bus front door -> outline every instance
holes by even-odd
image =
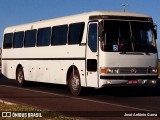
[[[98,68],[97,70],[98,66],[98,22],[92,22],[94,23],[89,23],[88,26],[88,39],[87,43],[86,58],[86,78],[87,86],[90,87],[98,87],[98,72],[97,74]]]

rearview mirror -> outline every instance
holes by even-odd
[[[154,27],[154,31],[153,29],[155,39],[157,39],[157,25],[155,23]]]

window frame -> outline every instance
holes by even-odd
[[[4,34],[3,45],[4,50],[5,49],[9,49],[13,48],[13,41],[14,33],[6,33]],[[11,42],[11,46],[10,47],[6,47],[6,36],[10,34],[12,34],[11,39],[12,37]]]
[[[37,31],[37,36],[36,45],[37,47],[41,47],[50,46],[51,41],[52,29],[51,27],[45,27],[43,28],[39,28]],[[43,29],[50,29],[50,33],[49,40],[47,44],[42,43],[38,43],[40,42],[39,36],[40,38],[39,33],[40,30],[45,30]],[[45,42],[44,41],[43,39],[45,38],[41,39],[41,42]]]
[[[68,31],[69,31],[69,27],[68,24],[64,24],[64,25],[58,25],[58,26],[54,26],[52,27],[52,35],[51,35],[52,37],[51,37],[51,46],[61,46],[61,45],[66,45],[68,40]],[[60,30],[60,27],[62,29],[61,27],[63,27],[64,34],[66,32],[66,37],[64,42],[64,36],[63,36],[63,44],[61,40],[59,43],[57,41],[59,41],[59,40],[56,40],[54,39],[54,34],[55,32],[53,31],[58,28],[59,29],[58,32],[56,33],[57,34],[58,32],[61,32],[62,30]],[[64,28],[66,29],[66,31],[64,31]],[[59,38],[59,34],[58,37],[56,39]],[[66,28],[67,28],[67,29]],[[56,42],[55,41],[56,41]],[[55,44],[56,43],[56,44]],[[61,44],[62,43],[62,44]]]
[[[19,32],[14,32],[13,39],[13,48],[23,48],[24,44],[24,31],[17,31]],[[23,37],[21,41],[21,46],[18,46],[17,42],[15,42],[16,38],[15,39],[16,34],[18,34],[19,33],[23,33]],[[16,46],[16,44],[17,44],[17,45]]]
[[[38,30],[37,29],[33,29],[31,30],[26,30],[24,34],[25,34],[24,41],[24,47],[27,48],[32,47],[36,47],[37,40],[37,36]],[[27,32],[36,32],[35,35],[35,41],[34,46],[27,46],[26,43],[26,36]]]
[[[68,40],[68,45],[72,45],[81,44],[83,37],[85,25],[85,22],[77,22],[79,23],[75,23],[69,24]],[[76,37],[75,36],[74,33],[76,33],[77,36],[77,33],[80,33],[77,37],[76,41],[75,39],[72,39]],[[79,28],[75,28],[76,27],[78,26],[79,27],[80,25],[81,29],[80,27],[80,31],[76,31],[74,30],[76,29],[78,29],[79,30]],[[73,28],[70,27],[75,27]],[[72,32],[74,31],[75,31],[76,32]],[[73,34],[74,36],[72,36]]]

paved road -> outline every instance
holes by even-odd
[[[20,104],[25,104],[35,106],[50,111],[55,111],[74,114],[75,116],[76,114],[79,119],[82,119],[78,117],[81,117],[89,119],[93,117],[96,119],[105,119],[109,117],[116,116],[116,119],[124,119],[124,117],[121,117],[126,113],[158,113],[159,116],[160,114],[160,89],[159,85],[155,88],[131,88],[127,87],[119,88],[108,88],[96,90],[94,89],[85,89],[83,96],[77,97],[73,97],[67,90],[65,86],[59,85],[48,84],[31,82],[27,87],[21,88],[17,87],[15,81],[6,79],[1,73],[0,76],[0,99]],[[151,119],[156,120],[160,119],[160,117],[140,117],[137,119],[145,119],[143,120]],[[126,118],[131,119],[131,117]]]

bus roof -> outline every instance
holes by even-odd
[[[95,16],[93,17],[98,16],[113,16],[132,17],[133,17],[150,18],[151,20],[151,17],[146,15],[140,14],[129,12],[124,12],[108,11],[95,11],[91,12],[88,12],[74,15],[62,17],[45,20],[42,20],[35,22],[24,24],[8,27],[5,29],[4,33],[12,32],[21,31],[27,30],[40,28],[43,27],[58,25],[70,23],[79,22],[84,22],[88,20],[89,20],[90,17]]]

